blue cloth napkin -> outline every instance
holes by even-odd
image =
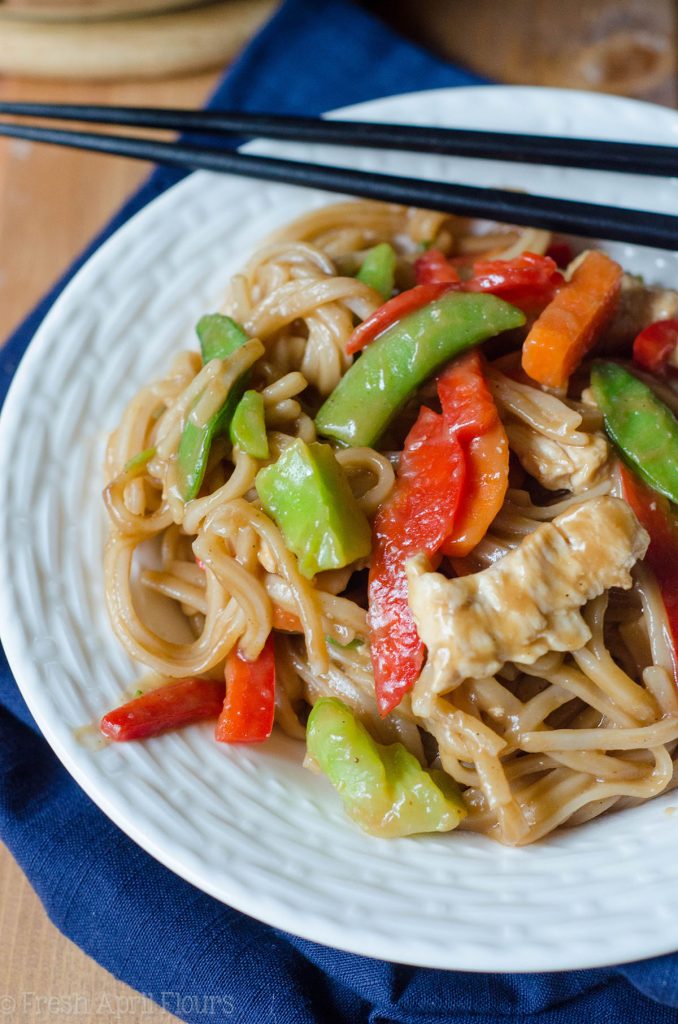
[[[57,927],[113,974],[191,1024],[280,1022],[286,1024],[388,1024],[439,1024],[443,1022],[491,1024],[513,1020],[549,1024],[645,1022],[651,1024],[678,1021],[678,954],[612,969],[536,975],[491,975],[409,968],[336,951],[275,930],[221,904],[182,881],[148,856],[101,814],[60,765],[35,726],[3,657],[0,663],[0,835],[22,867]],[[211,101],[212,107],[308,114],[400,91],[478,83],[478,78],[443,63],[400,38],[376,20],[344,0],[287,0],[226,76]],[[182,176],[177,171],[158,170],[28,318],[0,352],[0,398],[2,402],[14,370],[45,313],[72,274],[111,231]],[[143,1019],[142,999],[135,1007],[122,1008],[130,1020]],[[97,1009],[119,1019],[114,1001]],[[13,1019],[22,1019],[20,1004]]]

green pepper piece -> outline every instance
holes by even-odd
[[[369,345],[352,365],[320,409],[315,420],[318,433],[347,446],[373,446],[390,422],[414,391],[441,366],[467,349],[504,331],[523,325],[526,318],[521,311],[493,295],[472,293],[451,292],[397,322]]]
[[[309,578],[321,571],[340,568],[368,555],[371,549],[371,530],[368,520],[358,505],[344,473],[329,445],[314,442],[309,445],[297,438],[280,456],[275,463],[259,471],[254,484],[264,509],[279,526],[287,546],[298,556],[300,573]]]
[[[231,389],[221,408],[204,425],[199,426],[187,420],[180,440],[177,461],[177,481],[182,500],[187,501],[194,499],[199,492],[205,473],[211,445],[213,438],[228,430],[235,410],[249,379],[249,374],[243,374]],[[201,318],[196,327],[200,342],[204,363],[217,359],[226,359],[235,351],[249,340],[242,328],[229,317],[219,314],[209,314]]]
[[[368,250],[356,278],[375,290],[386,300],[390,298],[393,292],[396,261],[396,256],[392,246],[387,243],[382,243]]]
[[[203,362],[205,364],[215,358],[224,359],[248,340],[248,336],[242,327],[231,317],[218,313],[204,315],[197,323],[196,330],[200,343]]]
[[[243,452],[257,459],[267,459],[269,455],[269,448],[266,430],[264,411],[264,403],[262,395],[254,390],[249,390],[244,393],[235,410],[230,426],[230,438],[233,445],[237,445]]]
[[[448,831],[455,828],[467,814],[460,792],[452,779],[440,770],[426,771],[399,741],[385,746],[374,740],[349,707],[337,698],[320,698],[311,710],[307,726],[307,749],[310,756],[327,776],[341,797],[347,814],[366,831],[376,836],[390,838],[425,832]]]
[[[674,502],[678,504],[678,421],[672,412],[654,393],[650,387],[622,366],[611,362],[600,362],[594,366],[591,376],[591,385],[595,399],[603,414],[607,432],[624,458],[648,485]]]

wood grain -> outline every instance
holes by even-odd
[[[5,338],[151,170],[150,165],[54,148],[0,140],[0,339]],[[5,848],[0,845],[0,1020],[13,1024],[44,1024],[48,1021],[76,1021],[80,1024],[168,1024],[178,1019],[139,995],[113,977],[61,935],[48,920],[39,901]],[[0,79],[1,99],[190,106],[201,106],[217,80],[213,73],[149,84],[81,85]]]
[[[468,0],[365,0],[366,5],[402,30],[446,56],[497,80],[606,89],[677,105],[675,7],[667,0]],[[73,151],[0,141],[0,339],[21,319],[149,171],[145,165]],[[37,899],[6,850],[0,847],[0,1019],[25,1024],[61,1019],[79,1022],[125,1021],[164,1024],[177,1019],[150,1004],[135,1004],[136,995],[74,947],[50,925]],[[201,105],[216,79],[204,74],[162,82],[92,85],[0,79],[1,99],[134,104]],[[52,1013],[46,1001],[50,995],[62,998]],[[115,1007],[136,1008],[122,1016]],[[416,88],[417,83],[403,83],[403,89]]]
[[[80,1024],[108,1024],[113,1021],[124,1024],[176,1024],[178,1018],[116,979],[59,933],[47,917],[39,900],[5,847],[0,844],[0,1020],[13,1024],[44,1024],[48,1021],[76,1021]],[[165,1005],[172,1006],[172,995],[167,995]]]
[[[38,300],[151,170],[149,164],[16,141],[0,140],[0,315],[0,338],[4,338],[12,328]],[[85,85],[70,83],[51,83],[47,86],[26,80],[0,79],[0,97],[4,100],[31,100],[46,99],[51,102],[73,102],[197,106],[204,102],[217,77],[210,73],[181,79],[145,84]]]
[[[612,92],[676,106],[678,101],[676,26],[677,8],[673,0],[503,0],[419,0],[374,0],[368,5],[385,19],[437,52],[493,80],[516,84],[534,84]]]
[[[212,0],[0,0],[0,10],[5,10],[15,16],[23,18],[56,20],[67,19],[76,19],[85,20],[107,18],[112,16],[129,15],[151,12],[162,12],[171,9],[204,5]]]

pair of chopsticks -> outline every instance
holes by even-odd
[[[231,149],[197,145],[185,140],[168,141],[56,128],[30,124],[0,122],[0,135],[146,160],[191,170],[201,169],[314,188],[385,201],[569,233],[678,250],[678,216],[559,199],[520,192],[417,179],[254,155]],[[141,128],[199,132],[233,140],[243,137],[319,143],[357,148],[383,149],[673,177],[678,171],[678,148],[656,145],[426,127],[208,111],[0,102],[0,114]]]

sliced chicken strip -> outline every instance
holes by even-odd
[[[493,676],[507,661],[529,665],[549,651],[575,651],[590,641],[591,633],[579,609],[610,587],[631,588],[631,568],[645,553],[650,539],[630,507],[621,499],[605,496],[584,503],[546,523],[523,540],[520,546],[481,572],[452,580],[431,571],[425,555],[417,555],[407,563],[409,601],[420,636],[428,650],[428,662],[413,691],[413,707],[416,715],[429,715],[435,696],[451,691],[465,679]]]

